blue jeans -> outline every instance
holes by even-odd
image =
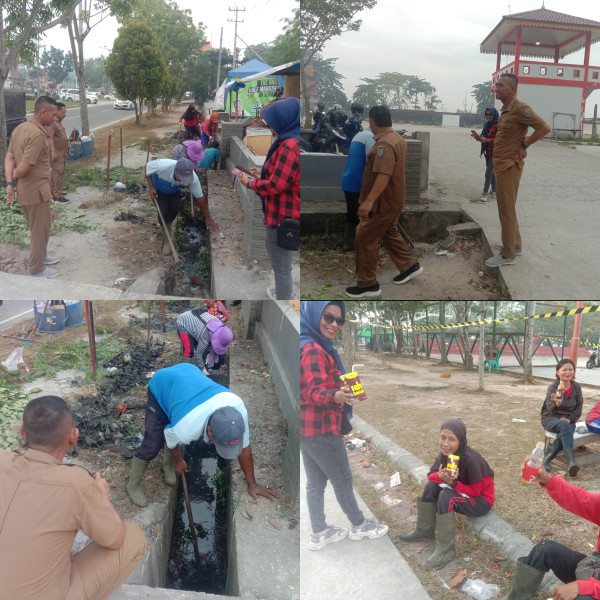
[[[486,166],[484,186],[483,194],[487,194],[491,183],[491,191],[494,192],[496,191],[496,176],[493,170],[493,165],[492,156],[487,156],[486,154],[485,158],[486,162]]]
[[[346,449],[344,438],[340,436],[328,435],[318,435],[309,437],[300,437],[300,444],[307,480],[307,504],[313,533],[320,532],[327,528],[324,509],[324,493],[328,479],[332,484],[338,503],[352,524],[356,526],[361,525],[364,521],[364,515],[357,503],[353,488],[353,480]]]
[[[266,226],[266,247],[275,276],[275,282],[276,298],[279,300],[287,300],[292,298],[292,261],[293,251],[289,251],[281,248],[277,245],[277,228]]]
[[[551,417],[546,423],[545,430],[556,433],[557,436],[553,444],[554,449],[558,451],[564,448],[573,448],[573,436],[575,429],[575,424],[572,424],[557,417]]]

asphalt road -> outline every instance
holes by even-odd
[[[121,120],[128,119],[135,116],[135,110],[115,110],[113,107],[113,101],[99,100],[98,103],[88,105],[88,114],[90,130],[91,132],[111,124],[117,123]],[[62,123],[65,128],[67,135],[70,135],[75,127],[81,132],[81,126],[80,111],[79,107],[75,107],[67,109],[67,114]]]
[[[5,300],[0,307],[0,330],[5,330],[12,327],[21,320],[26,319],[31,319],[33,315],[33,302],[30,300]]]

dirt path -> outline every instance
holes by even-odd
[[[492,511],[535,542],[547,537],[588,554],[596,543],[598,527],[558,507],[540,487],[521,483],[519,473],[521,461],[545,435],[538,419],[549,381],[538,380],[533,384],[523,385],[521,377],[494,373],[484,375],[485,392],[478,392],[478,373],[424,359],[400,358],[394,355],[360,352],[354,361],[366,364],[359,371],[369,400],[354,407],[356,413],[386,436],[428,465],[432,464],[439,451],[437,441],[440,425],[449,417],[460,417],[467,427],[469,445],[482,454],[494,470],[496,500]],[[400,530],[413,528],[415,502],[421,492],[401,471],[402,485],[390,491],[389,478],[397,468],[372,448],[352,459],[358,488],[377,515],[391,526],[393,539]],[[479,576],[489,583],[497,583],[505,593],[511,580],[506,577],[515,569],[491,544],[485,543],[459,522],[458,537],[458,558],[442,570],[441,574],[447,578],[458,568],[467,568],[470,574],[479,569]],[[429,544],[413,544],[409,546],[398,546],[435,599],[447,597],[439,581],[419,565],[432,549]],[[567,481],[592,492],[600,492],[600,480],[597,467],[593,464],[582,467],[577,478],[566,477]],[[598,389],[582,385],[584,398],[583,416],[591,409],[598,397]],[[576,451],[576,458],[600,451],[598,443]],[[386,492],[402,502],[390,508],[380,499]],[[444,382],[448,386],[438,390],[413,388],[414,383],[436,385]],[[554,473],[565,474],[562,452],[554,463]],[[375,492],[371,484],[383,481],[387,490]],[[375,467],[364,468],[358,465],[362,462],[375,463]],[[548,597],[540,594],[535,600]],[[459,592],[458,597],[469,597]]]

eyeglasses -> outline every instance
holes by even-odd
[[[485,116],[493,116],[492,113],[485,113]]]
[[[323,320],[328,324],[335,322],[337,326],[342,327],[346,320],[340,317],[334,317],[332,314],[328,313],[323,313],[322,316]]]

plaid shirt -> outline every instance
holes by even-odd
[[[310,342],[302,346],[300,360],[300,435],[304,437],[327,434],[340,436],[341,423],[343,411],[343,404],[338,405],[334,403],[333,396],[337,390],[341,388],[340,372],[332,356],[325,352],[322,347],[314,342]]]
[[[287,218],[300,219],[300,156],[298,138],[285,138],[278,146],[265,167],[265,179],[252,180],[249,187],[262,197],[265,216],[262,222],[267,226],[275,226]]]
[[[493,150],[493,145],[498,129],[498,124],[494,122],[490,127],[488,131],[486,136],[485,136],[488,141],[485,147],[485,152],[486,156],[492,156]]]

